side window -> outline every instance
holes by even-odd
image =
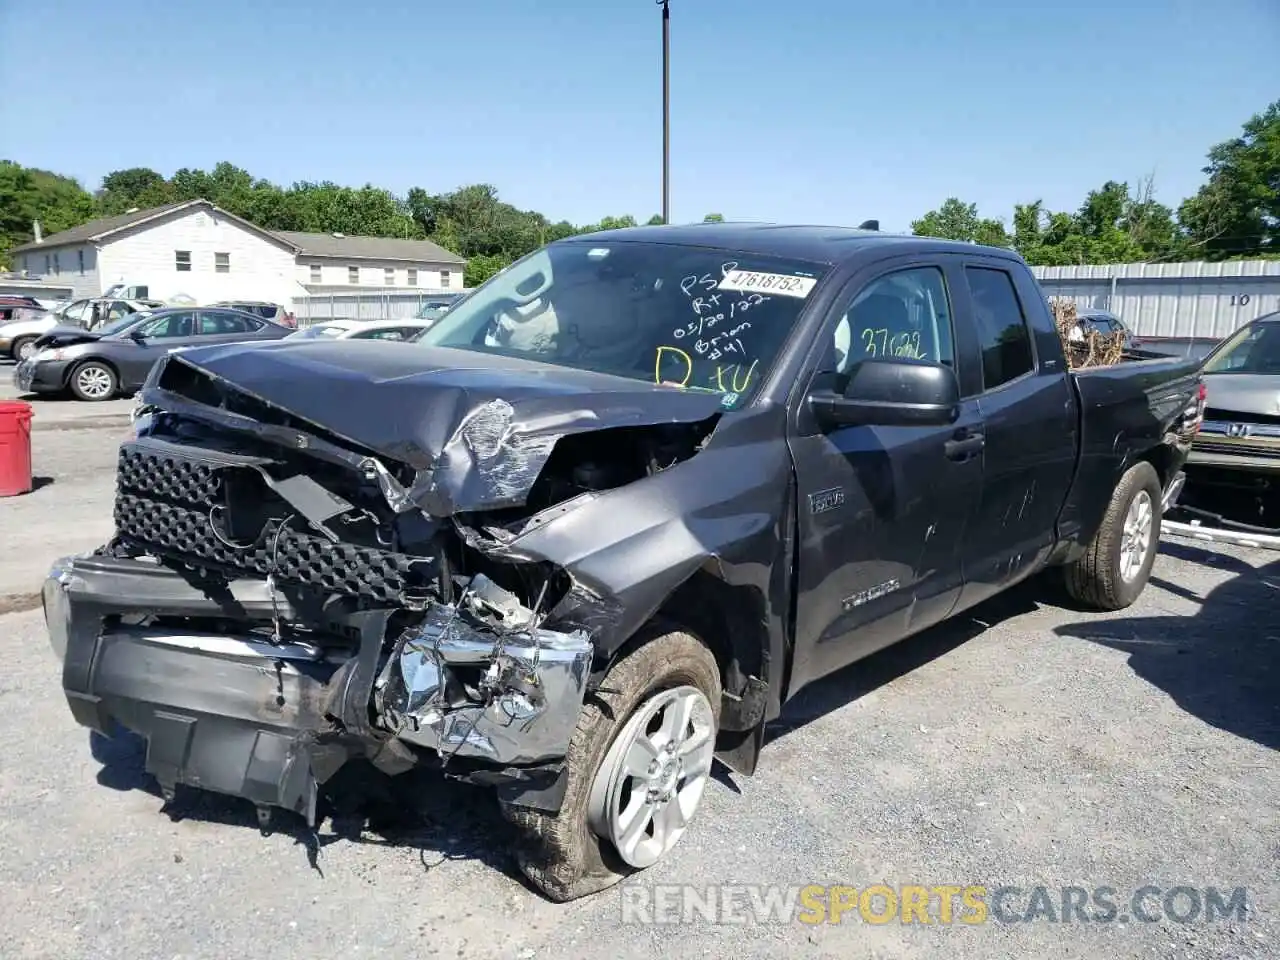
[[[167,338],[188,337],[193,334],[195,323],[195,315],[191,312],[175,312],[158,318],[146,325],[143,332],[145,337],[163,339]]]
[[[63,312],[63,317],[67,320],[76,323],[83,323],[87,318],[87,311],[90,303],[87,299],[70,305]]]
[[[202,311],[200,315],[200,335],[213,335],[247,333],[252,329],[247,319],[232,313],[223,311]]]
[[[944,275],[938,267],[917,267],[892,273],[874,280],[860,292],[838,323],[834,334],[837,371],[845,374],[859,360],[885,356],[906,357],[954,366],[954,352],[950,306]]]
[[[975,324],[981,353],[984,390],[990,390],[1030,372],[1035,369],[1030,332],[1017,297],[1011,276],[1004,270],[988,268],[966,267],[965,273],[973,301]]]

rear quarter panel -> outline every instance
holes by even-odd
[[[1059,522],[1059,537],[1082,549],[1095,535],[1121,475],[1137,461],[1146,460],[1155,466],[1165,486],[1184,464],[1191,441],[1190,425],[1201,378],[1199,360],[1172,357],[1123,361],[1114,365],[1073,371],[1071,376],[1079,401],[1081,441],[1076,477]]]

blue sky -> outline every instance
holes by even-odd
[[[364,0],[226,0],[204,4],[166,0],[0,0],[2,156],[76,176],[92,190],[111,169],[148,165],[167,175],[180,166],[210,167],[224,158],[276,182],[323,180],[438,192],[481,180],[494,183],[506,201],[579,223],[628,212],[644,220],[661,209],[661,56],[659,7],[651,0]],[[731,218],[852,224],[873,216],[894,230],[954,194],[1008,220],[1015,202],[1042,198],[1051,209],[1073,209],[1102,181],[1155,175],[1158,198],[1174,206],[1198,186],[1209,145],[1237,134],[1244,120],[1280,95],[1280,2],[1276,0],[1077,0],[1039,4],[1031,0],[792,0],[672,0],[672,219],[691,220],[713,210]]]

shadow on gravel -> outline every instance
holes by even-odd
[[[1062,636],[1077,637],[1128,653],[1130,666],[1138,676],[1168,694],[1182,709],[1214,727],[1273,749],[1280,749],[1280,560],[1257,569],[1235,558],[1186,546],[1166,544],[1164,552],[1234,572],[1236,576],[1216,587],[1204,598],[1154,577],[1151,583],[1202,604],[1195,616],[1124,617],[1060,626],[1054,631]]]
[[[1064,602],[1054,578],[1036,576],[950,620],[904,640],[806,686],[783,707],[782,715],[766,728],[766,744],[805,726],[942,656],[979,635],[993,624],[1037,609],[1041,606],[1059,606]]]
[[[322,788],[316,832],[310,831],[303,818],[285,810],[273,810],[269,832],[284,834],[304,849],[309,865],[323,877],[323,849],[338,842],[417,850],[425,871],[452,860],[476,860],[531,889],[508,852],[514,847],[514,832],[498,811],[492,791],[452,781],[431,770],[417,770],[392,778],[363,762],[352,761]],[[190,820],[259,830],[256,808],[246,800],[179,786],[172,801],[163,803],[159,786],[145,768],[146,740],[122,728],[109,737],[91,731],[89,744],[93,757],[103,765],[96,778],[99,785],[121,791],[141,791],[157,798],[157,809],[175,821]]]

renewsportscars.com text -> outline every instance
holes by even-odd
[[[960,925],[1036,923],[1155,923],[1165,920],[1183,924],[1246,920],[1249,908],[1247,888],[1185,885],[1146,885],[1129,889],[1106,886],[990,886],[982,884],[834,885],[777,886],[750,884],[702,886],[662,884],[626,886],[620,890],[622,921],[635,924],[670,924],[693,923],[738,924],[799,923],[813,925],[845,922]]]

